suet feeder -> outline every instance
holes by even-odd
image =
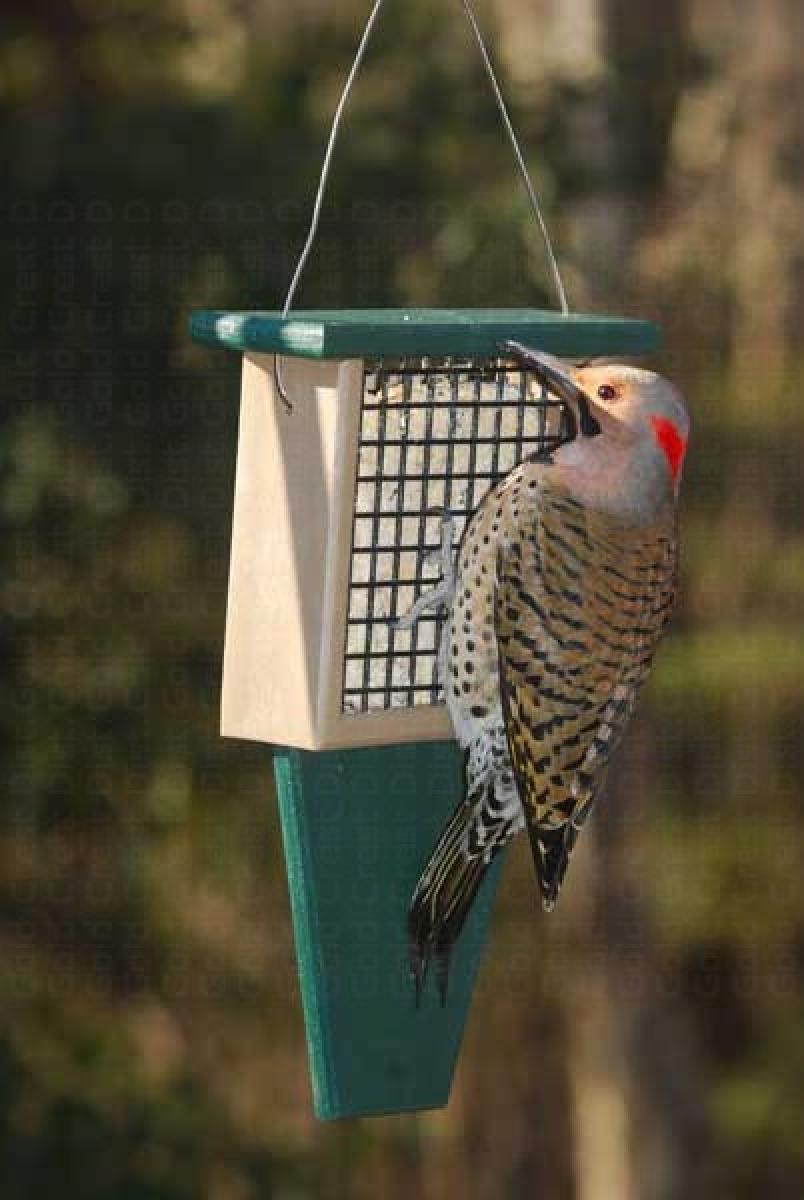
[[[222,688],[222,734],[272,744],[315,1106],[319,1118],[389,1113],[445,1105],[490,916],[499,864],[490,872],[452,962],[448,1002],[443,1008],[431,979],[417,1008],[408,969],[405,914],[415,883],[441,828],[462,794],[462,767],[439,686],[438,651],[442,613],[426,612],[412,629],[397,629],[396,622],[440,576],[441,512],[451,514],[457,535],[487,489],[526,455],[546,452],[565,436],[563,405],[499,348],[509,338],[573,359],[641,354],[655,347],[658,332],[649,322],[522,309],[288,311],[279,312],[198,312],[191,320],[195,340],[237,351],[244,356]]]

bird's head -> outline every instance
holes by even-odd
[[[575,368],[544,352],[528,350],[527,358],[517,355],[554,395],[563,400],[576,417],[577,433],[575,439],[557,452],[557,458],[574,472],[589,476],[590,483],[609,488],[611,503],[605,506],[613,508],[615,501],[647,518],[669,500],[677,499],[691,422],[680,393],[668,380],[650,370],[628,365],[601,363]]]

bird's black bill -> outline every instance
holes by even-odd
[[[597,436],[601,431],[598,423],[591,411],[589,397],[557,360],[551,356],[513,340],[507,340],[502,343],[502,349],[535,374],[544,386],[567,405],[571,418],[575,421],[575,411],[579,415],[572,436],[577,436],[578,428],[584,437]]]

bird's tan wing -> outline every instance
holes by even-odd
[[[535,527],[501,543],[497,556],[494,620],[499,656],[500,688],[507,739],[545,903],[554,903],[578,832],[591,809],[602,784],[610,757],[628,722],[639,687],[647,675],[655,647],[673,605],[676,556],[674,525],[638,535],[586,510],[565,495],[544,493]]]

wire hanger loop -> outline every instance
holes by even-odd
[[[367,47],[385,0],[375,0],[362,34],[354,59],[335,111],[324,156],[307,236],[290,282],[281,314],[283,318],[288,316],[317,235],[328,181],[343,115],[366,52]],[[470,0],[460,0],[480,53],[531,207],[543,241],[562,316],[568,316],[570,312],[566,291],[543,211],[529,172],[492,63]],[[292,407],[283,380],[280,355],[274,353],[274,374],[277,391],[287,411],[291,413]]]

